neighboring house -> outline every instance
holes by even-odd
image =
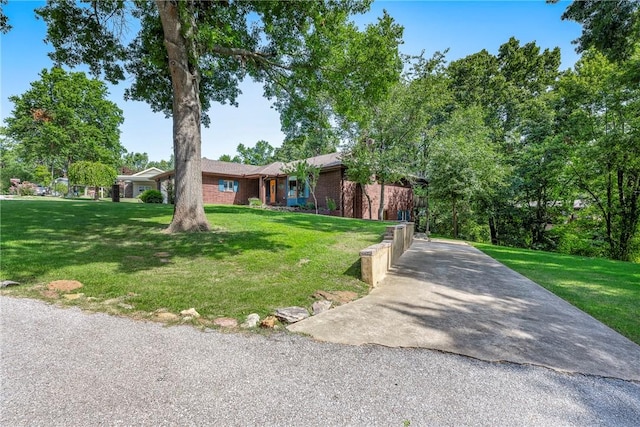
[[[120,188],[120,197],[127,198],[135,198],[142,194],[145,191],[149,189],[157,189],[157,183],[154,178],[158,175],[165,172],[155,167],[152,167],[131,175],[118,175],[116,181]]]
[[[296,177],[290,176],[283,172],[285,164],[278,162],[263,166],[257,166],[211,160],[202,158],[203,200],[205,204],[248,204],[250,198],[258,198],[264,205],[281,206],[302,206],[314,201],[307,186]],[[331,215],[369,219],[369,207],[362,186],[346,179],[346,167],[340,159],[341,153],[333,153],[306,159],[308,163],[321,168],[319,179],[315,191],[319,209],[328,210],[328,203],[334,202],[337,208]],[[413,193],[410,185],[402,183],[385,185],[385,219],[407,218],[406,212],[412,210],[413,200]],[[174,172],[170,171],[155,176],[159,189],[163,193],[165,202],[169,199],[169,193],[173,187]],[[380,184],[366,185],[365,191],[372,199],[372,219],[377,219],[380,202]]]

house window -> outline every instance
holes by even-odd
[[[297,180],[295,176],[291,176],[288,180],[289,189],[288,190],[288,197],[291,198],[297,198]]]
[[[141,185],[142,186],[138,186],[138,191],[140,194],[147,190],[153,189],[152,188],[151,186],[147,186]]]
[[[219,191],[222,192],[238,192],[239,185],[238,181],[220,179],[219,182]]]

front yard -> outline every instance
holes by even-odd
[[[205,319],[232,317],[242,321],[247,314],[255,312],[262,317],[281,307],[297,305],[309,308],[314,301],[313,294],[317,291],[351,291],[361,295],[368,291],[368,286],[360,280],[359,250],[380,241],[386,224],[382,223],[297,213],[276,212],[241,206],[206,206],[206,213],[215,230],[209,233],[173,235],[163,233],[172,216],[172,206],[85,201],[2,200],[1,210],[0,280],[12,280],[22,284],[2,290],[2,294],[40,298],[91,309],[144,318],[159,310],[175,313],[194,307]],[[56,280],[78,280],[84,287],[73,291],[75,300],[47,291],[47,284]]]

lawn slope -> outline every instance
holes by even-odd
[[[175,313],[193,307],[206,318],[226,316],[241,319],[253,311],[263,316],[279,307],[295,305],[310,307],[313,293],[318,290],[348,290],[362,295],[368,291],[367,285],[360,280],[359,250],[381,240],[386,224],[382,223],[297,213],[277,212],[240,206],[206,206],[205,211],[214,231],[206,233],[170,235],[163,232],[171,220],[173,206],[85,201],[3,200],[1,206],[0,279],[21,282],[21,286],[5,289],[2,293],[47,299],[46,284],[54,280],[79,280],[83,285],[81,298],[65,303],[100,309],[104,302],[117,300],[121,304],[109,304],[109,311],[140,315],[162,309]]]

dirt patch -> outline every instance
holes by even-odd
[[[317,290],[313,295],[314,298],[319,299],[323,299],[334,302],[338,305],[344,304],[352,301],[358,298],[358,294],[354,292],[350,291],[329,291]]]
[[[58,280],[50,282],[47,286],[47,289],[51,291],[67,292],[84,287],[79,281],[73,280]]]

